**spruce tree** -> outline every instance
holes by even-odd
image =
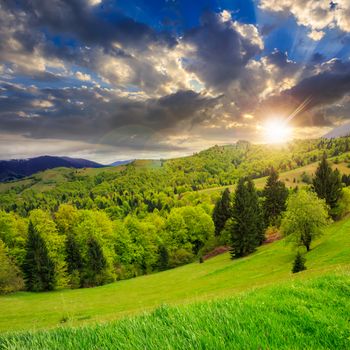
[[[87,243],[88,247],[87,258],[87,267],[89,271],[90,274],[94,277],[98,274],[102,272],[105,267],[107,266],[107,262],[100,244],[99,243],[94,237],[90,237]]]
[[[162,244],[159,248],[159,263],[158,261],[159,270],[161,270],[162,271],[167,269],[169,265],[169,254],[166,246]]]
[[[47,248],[45,242],[35,228],[32,222],[30,220],[28,228],[28,235],[26,245],[26,252],[22,269],[24,276],[27,290],[34,291],[42,291],[53,290],[55,286],[55,274],[54,263],[49,257]]]
[[[292,273],[295,273],[306,270],[305,262],[306,260],[304,256],[298,251],[293,264]]]
[[[277,171],[272,167],[263,192],[264,200],[264,218],[266,225],[275,225],[282,212],[286,210],[286,202],[288,195],[288,190],[285,185],[282,181],[278,180],[278,175]]]
[[[233,208],[232,223],[229,229],[231,232],[231,254],[232,258],[236,258],[245,256],[251,253],[262,243],[264,234],[264,228],[261,210],[259,204],[258,197],[253,182],[249,179],[240,179],[236,188]]]
[[[324,199],[331,209],[335,207],[341,195],[342,185],[340,175],[338,170],[333,171],[328,162],[326,158],[326,154],[325,153],[316,171],[315,176],[313,180],[313,187],[319,198]]]
[[[230,192],[228,188],[226,188],[223,192],[221,198],[218,199],[214,208],[212,217],[215,227],[215,236],[219,236],[224,227],[227,220],[231,217],[232,213],[231,203],[230,196]]]
[[[69,233],[67,236],[66,243],[66,258],[68,270],[69,274],[72,274],[74,270],[75,271],[79,271],[81,270],[83,266],[83,262],[79,247],[73,234]]]

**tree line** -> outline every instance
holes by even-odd
[[[332,170],[324,154],[315,173],[311,187],[300,190],[296,189],[289,191],[283,182],[279,180],[277,171],[271,168],[264,190],[259,194],[250,178],[241,178],[238,183],[233,195],[226,189],[216,204],[213,211],[213,219],[215,226],[215,234],[222,237],[230,245],[232,258],[237,258],[245,256],[253,252],[264,242],[266,229],[273,226],[280,230],[286,236],[288,241],[294,242],[297,247],[303,246],[308,252],[314,239],[321,235],[325,225],[330,222],[330,218],[336,219],[341,215],[341,211],[348,210],[350,204],[342,188],[342,181],[339,170]],[[298,249],[293,271],[305,269],[304,258]],[[344,208],[344,200],[348,204]]]
[[[122,219],[131,214],[139,216],[156,211],[167,213],[174,207],[180,206],[182,197],[188,193],[212,187],[232,185],[238,183],[238,179],[247,175],[254,179],[268,175],[272,166],[279,172],[291,170],[321,160],[324,152],[330,157],[336,156],[338,162],[345,161],[350,162],[350,157],[345,152],[349,151],[349,138],[338,138],[333,140],[300,140],[291,142],[278,149],[263,145],[254,145],[247,142],[241,141],[234,145],[216,146],[187,157],[156,161],[136,161],[127,165],[116,168],[104,168],[92,171],[91,169],[57,169],[50,171],[50,176],[46,176],[45,172],[34,175],[22,181],[10,183],[0,187],[0,210],[15,212],[24,217],[28,217],[31,211],[35,209],[41,209],[54,213],[61,204],[70,204],[79,209],[104,210],[111,219]]]
[[[168,269],[200,259],[203,255],[219,245],[229,245],[232,258],[236,259],[252,253],[264,242],[267,228],[275,227],[298,247],[304,246],[309,252],[313,240],[322,233],[322,229],[329,221],[329,216],[336,220],[350,205],[350,194],[343,189],[339,172],[332,169],[324,155],[319,165],[310,188],[299,190],[288,190],[275,169],[271,167],[264,189],[258,192],[251,177],[240,177],[233,194],[227,188],[218,199],[213,209],[210,203],[196,202],[189,196],[191,204],[172,208],[167,211],[161,211],[155,208],[150,212],[143,212],[138,215],[130,214],[123,218],[112,219],[104,210],[80,209],[71,204],[60,204],[55,212],[39,209],[31,210],[27,218],[12,212],[0,211],[0,263],[3,267],[0,272],[0,292],[8,292],[25,288],[32,291],[40,291],[61,288],[75,288],[95,286],[118,280]],[[299,254],[296,266],[301,265],[304,256]]]
[[[0,272],[0,291],[5,292],[25,288],[31,291],[40,291],[61,288],[70,288],[89,287],[176,267],[190,262],[214,245],[214,225],[210,215],[211,211],[209,205],[187,206],[172,209],[165,217],[156,212],[145,215],[142,219],[131,215],[122,220],[111,220],[105,212],[94,210],[80,210],[71,205],[62,204],[54,214],[38,209],[32,210],[28,218],[23,218],[13,213],[0,212],[0,263],[8,267],[3,276]]]

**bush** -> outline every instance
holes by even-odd
[[[174,267],[182,265],[187,264],[193,261],[194,257],[194,254],[186,249],[180,248],[170,254],[169,261],[169,265],[170,267]]]
[[[306,270],[306,268],[305,264],[306,260],[299,251],[298,252],[295,258],[293,265],[292,272],[295,273],[297,273]]]
[[[312,184],[312,177],[308,174],[305,172],[303,172],[301,176],[301,181],[307,184]]]
[[[331,210],[331,214],[334,219],[339,220],[347,216],[350,212],[350,188],[344,188],[343,187],[342,192],[340,199],[339,199],[336,207]]]

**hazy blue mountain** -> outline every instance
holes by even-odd
[[[332,138],[348,136],[350,135],[350,123],[347,123],[335,128],[323,136],[325,138]]]
[[[79,159],[67,157],[47,156],[42,156],[33,158],[25,159],[20,159],[4,160],[0,161],[0,182],[9,181],[19,179],[24,177],[29,176],[37,172],[58,167],[79,168],[95,168],[104,167],[101,164],[91,161],[83,159]]]
[[[110,164],[109,166],[116,166],[128,164],[134,161],[134,159],[130,159],[132,160],[127,160],[117,161]]]

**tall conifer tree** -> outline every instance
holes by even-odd
[[[263,207],[265,224],[268,225],[275,225],[282,212],[286,210],[286,202],[288,195],[288,190],[285,185],[282,181],[278,180],[278,175],[277,171],[273,168],[271,168],[269,177],[268,178],[263,192],[264,200],[264,209]]]
[[[236,188],[233,208],[232,223],[230,228],[231,234],[231,254],[232,258],[236,258],[248,255],[254,251],[259,244],[261,244],[263,240],[263,223],[261,210],[259,205],[258,196],[253,183],[250,179],[241,178]]]
[[[82,269],[83,265],[82,257],[80,252],[79,247],[73,234],[69,233],[67,236],[66,243],[66,255],[67,253],[66,259],[68,267],[68,271],[70,275],[73,271],[79,271]]]
[[[163,244],[159,247],[159,256],[158,265],[160,270],[162,271],[167,269],[169,265],[169,255],[167,247]]]
[[[55,274],[54,263],[49,257],[47,248],[45,242],[35,228],[32,222],[30,220],[28,228],[28,236],[26,246],[26,253],[23,265],[23,271],[25,280],[26,288],[31,291],[42,291],[53,290],[55,286]]]
[[[227,220],[231,217],[232,213],[232,209],[230,197],[230,192],[228,188],[226,188],[223,192],[221,198],[218,199],[214,208],[212,217],[215,227],[215,236],[219,236],[224,227]]]
[[[313,180],[313,187],[319,198],[324,199],[328,205],[332,208],[336,206],[339,199],[341,195],[342,185],[340,175],[338,170],[333,171],[328,162],[326,158],[326,154],[325,153],[316,171],[315,176]]]
[[[88,247],[87,258],[88,258],[87,265],[89,272],[91,272],[94,276],[99,273],[101,273],[106,266],[107,262],[102,249],[99,243],[95,238],[91,237],[90,237],[87,243]]]

